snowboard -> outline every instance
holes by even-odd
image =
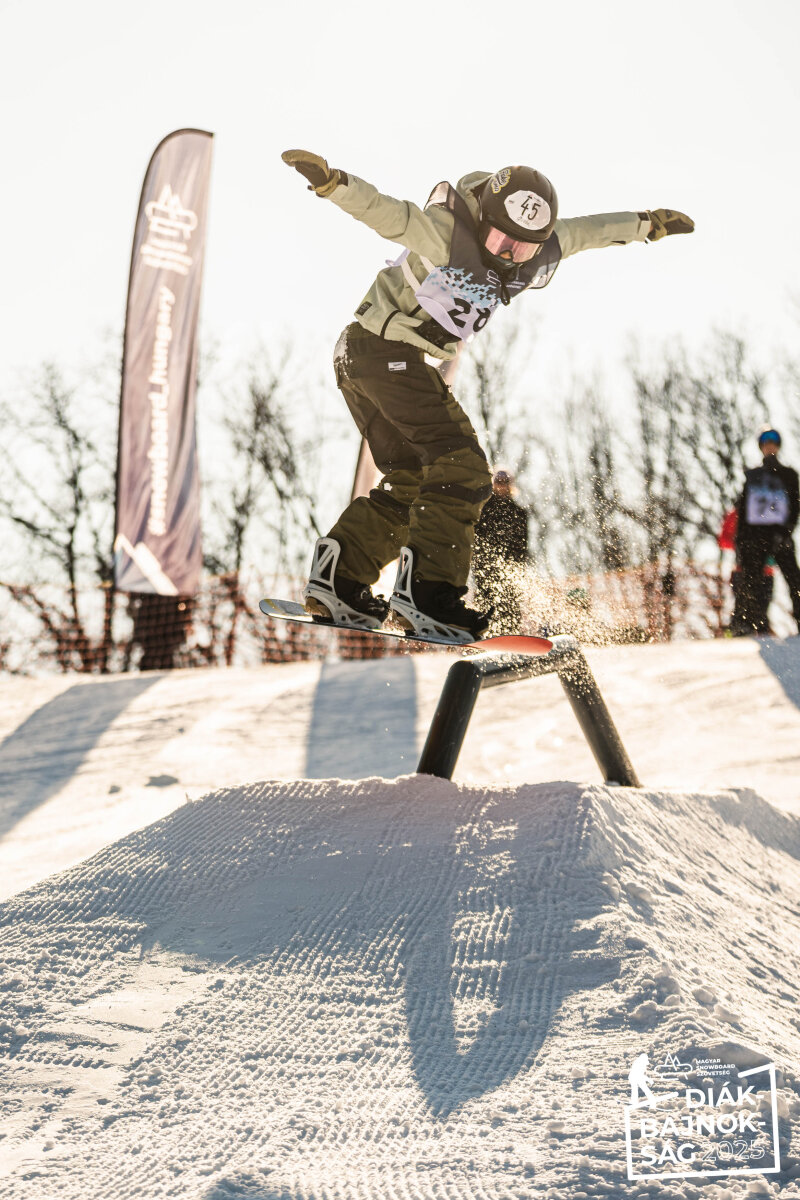
[[[398,629],[384,628],[373,630],[358,629],[353,626],[324,619],[309,614],[299,602],[267,598],[261,600],[259,606],[262,613],[268,617],[328,628],[346,629],[365,635],[420,642],[431,645],[454,648],[531,655],[545,655],[552,649],[552,642],[545,638],[525,635],[507,635],[491,636],[471,642],[459,643],[418,635]]]

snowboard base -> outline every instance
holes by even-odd
[[[458,649],[466,649],[530,655],[545,655],[552,649],[552,642],[545,638],[525,635],[498,635],[464,643],[458,643],[417,635],[400,629],[380,628],[375,630],[359,629],[355,626],[323,619],[309,614],[301,604],[294,601],[267,598],[261,600],[259,606],[262,613],[268,617],[328,628],[344,629],[365,635],[390,638]]]

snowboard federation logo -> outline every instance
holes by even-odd
[[[148,237],[141,249],[143,260],[150,267],[172,271],[184,276],[188,275],[193,259],[188,253],[188,244],[198,224],[197,213],[183,207],[180,196],[173,192],[170,185],[166,183],[157,199],[148,203],[144,208],[148,221]]]
[[[779,1173],[780,1169],[776,1071],[774,1063],[767,1063],[742,1071],[718,1058],[696,1059],[689,1064],[669,1052],[653,1072],[659,1079],[654,1082],[646,1052],[635,1058],[629,1073],[631,1099],[624,1107],[628,1180]]]

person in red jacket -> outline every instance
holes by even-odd
[[[764,566],[763,571],[762,586],[753,597],[752,603],[760,609],[759,624],[768,630],[769,626],[767,612],[773,597],[775,565],[774,559],[770,556]],[[736,541],[738,525],[738,510],[734,507],[725,515],[717,541],[721,550],[727,550],[736,553],[737,549]],[[741,567],[737,558],[734,563],[729,580],[735,603],[741,586]]]

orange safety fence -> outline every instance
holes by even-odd
[[[265,618],[257,606],[262,595],[299,597],[304,581],[290,578],[265,580],[251,573],[207,578],[192,597],[123,594],[103,586],[72,588],[50,584],[14,584],[0,581],[0,671],[36,672],[48,669],[97,673],[210,666],[253,665],[323,659],[371,659],[427,650],[422,644]],[[507,582],[517,595],[518,633],[571,633],[586,644],[668,640],[675,638],[723,636],[733,602],[726,574],[691,564],[659,564],[600,574],[576,575],[558,579],[537,577],[527,568]]]

